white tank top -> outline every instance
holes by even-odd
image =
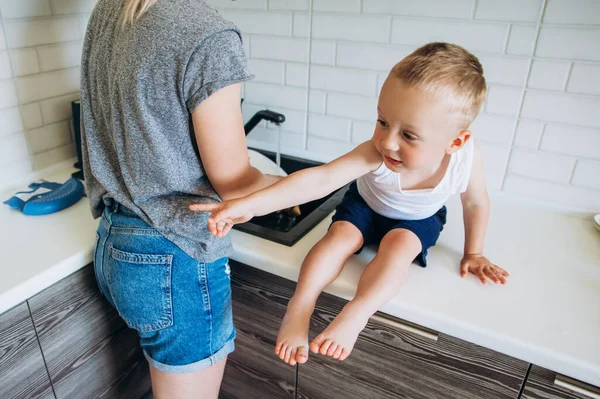
[[[359,193],[372,210],[391,219],[404,220],[419,220],[427,218],[435,214],[445,203],[452,194],[466,192],[470,176],[473,160],[474,147],[473,140],[469,140],[462,149],[452,154],[445,175],[438,185],[432,189],[410,190],[401,190],[400,174],[389,170],[383,162],[378,169],[357,179],[357,185]]]

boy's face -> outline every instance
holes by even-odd
[[[397,172],[413,170],[420,170],[437,169],[445,156],[460,149],[470,135],[470,131],[461,129],[461,117],[449,113],[450,105],[448,101],[442,98],[437,98],[421,89],[405,85],[403,81],[393,76],[389,76],[383,86],[380,94],[378,106],[378,118],[373,138],[376,147],[383,156],[386,166],[391,170]]]

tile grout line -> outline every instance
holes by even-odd
[[[563,93],[567,93],[567,89],[568,85],[572,72],[574,66],[574,62],[572,61],[570,61],[568,66],[566,74],[565,79],[562,90]]]
[[[310,94],[311,90],[310,86],[311,72],[312,41],[313,39],[312,35],[313,25],[313,4],[314,0],[309,0],[308,21],[308,38],[307,81],[307,86],[305,104],[304,127],[304,137],[303,150],[308,151],[308,125],[310,101]]]
[[[573,164],[572,168],[568,182],[569,185],[574,186],[573,181],[577,167],[578,163],[579,165],[579,160],[575,158],[575,162]]]

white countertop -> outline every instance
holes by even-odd
[[[515,357],[600,387],[600,233],[596,231],[590,219],[574,213],[567,213],[499,194],[492,196],[492,215],[486,241],[486,256],[512,274],[506,286],[482,285],[473,275],[461,280],[458,270],[463,241],[462,214],[458,197],[449,202],[448,222],[437,245],[429,251],[428,268],[410,267],[405,285],[394,300],[382,308],[383,312]],[[72,207],[53,215],[30,217],[0,205],[0,239],[3,277],[0,281],[0,314],[91,262],[97,222],[91,218],[87,200],[83,200]],[[325,233],[330,222],[329,216],[294,246],[288,247],[236,231],[232,232],[235,251],[233,259],[288,279],[296,281],[301,263],[308,251]],[[341,275],[326,291],[347,299],[352,298],[360,274],[366,264],[374,255],[373,249],[367,248],[361,255],[351,258]],[[50,181],[64,181],[70,176],[70,169],[48,177]]]

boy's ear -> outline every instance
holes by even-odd
[[[463,147],[471,138],[471,131],[469,130],[461,130],[455,137],[447,148],[446,151],[447,154],[451,154],[457,151]]]

